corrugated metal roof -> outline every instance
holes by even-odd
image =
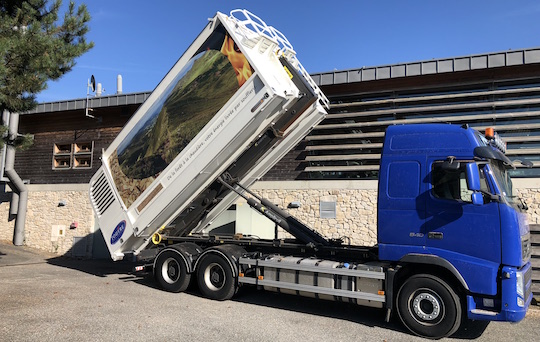
[[[88,107],[94,109],[97,108],[119,106],[134,104],[142,104],[149,96],[152,92],[142,92],[138,93],[132,93],[112,95],[96,97],[92,97],[88,99]],[[22,113],[22,115],[29,114],[49,113],[54,112],[78,110],[84,110],[86,107],[87,98],[81,98],[79,99],[68,100],[62,101],[41,103],[34,109],[30,111]]]
[[[319,86],[333,85],[414,76],[456,72],[539,63],[540,63],[540,47],[520,50],[513,50],[451,58],[447,58],[379,66],[311,74],[315,82]],[[133,104],[142,104],[152,92],[141,92],[125,94],[96,97],[89,98],[89,108],[94,108],[118,106]],[[33,114],[85,109],[87,98],[54,102],[40,103],[34,110],[20,114]]]
[[[521,50],[512,50],[501,52],[474,55],[452,58],[434,59],[430,60],[372,67],[364,67],[357,69],[317,73],[311,75],[317,85],[320,86],[353,83],[365,81],[370,81],[403,77],[466,71],[519,65],[540,63],[540,48],[532,48]]]

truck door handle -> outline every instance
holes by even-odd
[[[430,232],[428,233],[428,237],[429,239],[433,239],[442,240],[443,238],[443,233],[441,232]]]

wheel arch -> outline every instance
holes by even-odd
[[[198,268],[201,260],[203,260],[206,255],[210,254],[214,254],[219,256],[226,260],[232,271],[233,276],[235,279],[238,275],[238,271],[237,262],[240,256],[246,252],[242,247],[234,245],[224,245],[220,246],[211,247],[205,250],[198,257],[193,267],[194,270]]]
[[[153,270],[155,275],[156,269],[156,264],[162,254],[168,251],[171,251],[179,255],[183,261],[185,266],[188,273],[193,273],[195,269],[195,262],[202,253],[202,248],[194,243],[183,243],[179,244],[172,245],[162,249],[156,256],[153,263]]]
[[[415,274],[424,273],[432,274],[441,278],[448,282],[450,285],[457,286],[461,290],[458,292],[465,292],[469,291],[469,287],[460,272],[447,260],[435,255],[413,254],[407,254],[399,260],[399,269],[394,279],[394,287],[399,287],[405,279]]]

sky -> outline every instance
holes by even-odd
[[[309,73],[323,72],[454,57],[540,47],[540,0],[454,0],[450,1],[426,0],[355,0],[312,0],[308,1],[290,0],[241,1],[179,0],[84,0],[74,0],[75,4],[86,4],[91,16],[87,38],[95,43],[94,48],[76,60],[76,66],[59,80],[48,82],[48,89],[36,95],[39,103],[86,98],[88,80],[93,74],[104,89],[103,95],[115,95],[117,74],[123,77],[123,94],[153,90],[217,11],[228,14],[231,10],[239,8],[246,9],[283,33],[292,44],[299,60]],[[64,9],[69,1],[64,0]]]

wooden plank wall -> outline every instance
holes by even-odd
[[[102,150],[107,148],[121,130],[136,108],[136,106],[122,108],[114,107],[96,110],[91,113],[97,118],[89,118],[85,116],[85,110],[57,112],[45,114],[26,114],[20,115],[19,132],[34,134],[34,145],[26,151],[18,151],[15,160],[15,168],[22,179],[27,180],[32,184],[53,184],[68,183],[73,184],[77,183],[81,184],[88,183],[93,174],[101,167],[101,160]],[[84,169],[73,169],[57,170],[53,169],[53,145],[58,144],[72,144],[79,142],[93,142],[93,157],[92,168]]]

